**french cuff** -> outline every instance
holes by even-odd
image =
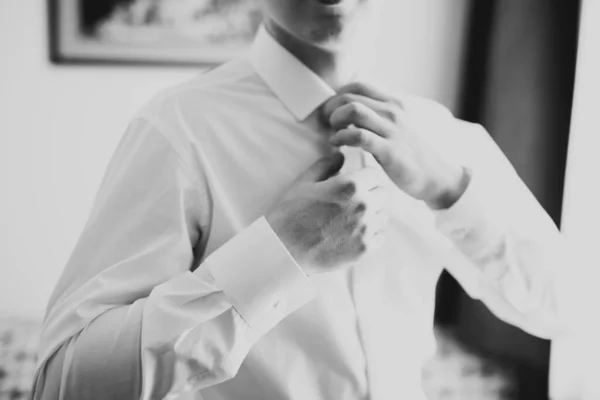
[[[313,299],[316,295],[316,289],[311,280],[307,277],[279,239],[264,217],[261,217],[209,256],[205,262],[213,276],[217,285],[230,299],[234,307],[251,328],[263,331],[271,328],[288,315]]]
[[[466,256],[472,260],[487,257],[489,252],[494,251],[497,247],[507,229],[505,223],[506,219],[502,215],[501,208],[493,206],[498,199],[494,199],[491,191],[487,189],[476,173],[471,173],[471,179],[465,191],[459,199],[448,209],[434,211],[436,228],[442,233]]]

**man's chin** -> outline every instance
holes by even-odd
[[[339,51],[347,47],[351,39],[349,33],[343,29],[338,27],[333,27],[325,29],[320,29],[317,31],[312,32],[310,39],[311,43],[316,47],[333,52]]]

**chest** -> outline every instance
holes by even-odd
[[[392,197],[389,201],[391,217],[386,244],[382,250],[365,258],[360,264],[348,269],[313,277],[319,294],[317,298],[288,317],[254,346],[236,378],[240,382],[245,379],[253,383],[253,370],[268,370],[274,377],[271,382],[286,382],[289,376],[309,376],[320,365],[324,375],[336,371],[347,377],[339,385],[365,381],[363,363],[372,363],[388,354],[425,354],[432,341],[423,339],[432,323],[436,282],[442,267],[433,216],[426,206],[396,189],[391,181],[387,181]],[[321,157],[331,152],[327,138],[328,132],[322,130],[314,123],[299,124],[289,120],[270,118],[266,125],[232,123],[220,130],[221,134],[206,141],[202,154],[211,192],[212,218],[206,252],[206,257],[255,220],[266,213],[302,172]],[[360,151],[344,148],[346,159],[342,172],[349,172],[366,166],[378,169],[380,174],[385,174],[372,157]],[[387,347],[382,350],[378,343],[423,345],[418,351]],[[289,359],[304,360],[307,353],[312,359],[290,364]],[[396,340],[401,334],[406,340]],[[418,360],[411,360],[412,364],[417,365]]]
[[[293,119],[268,115],[260,119],[260,124],[252,123],[256,118],[242,118],[221,121],[219,126],[212,127],[211,134],[203,139],[200,155],[208,182],[212,206],[210,229],[205,255],[207,256],[255,220],[265,214],[302,173],[316,161],[332,151],[328,141],[329,132],[322,128],[314,116],[301,123]],[[417,201],[396,188],[392,182],[385,178],[390,193],[390,227],[385,248],[371,263],[384,264],[396,269],[401,269],[411,265],[419,265],[421,274],[429,270],[434,275],[441,270],[441,262],[436,256],[441,254],[439,234],[435,228],[433,215],[422,202]],[[343,147],[346,158],[342,173],[366,167],[374,168],[385,177],[385,173],[379,166],[372,156],[359,150]]]

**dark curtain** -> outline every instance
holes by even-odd
[[[565,168],[573,91],[579,16],[579,0],[472,0],[464,80],[462,109],[459,114],[461,118],[482,124],[508,157],[521,177],[556,223],[560,223]],[[532,336],[495,318],[482,303],[470,299],[451,276],[444,272],[439,284],[436,315],[438,325],[451,326],[461,342],[473,350],[510,367],[516,375],[517,387],[513,398],[531,400],[547,398],[548,386],[549,342]]]

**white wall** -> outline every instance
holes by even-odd
[[[43,315],[45,303],[83,227],[98,185],[110,156],[130,116],[152,93],[194,74],[194,70],[121,67],[53,66],[47,62],[46,8],[44,0],[0,0],[0,311],[38,316]],[[396,88],[401,88],[436,99],[454,109],[456,98],[467,0],[389,0],[381,28],[386,39],[382,41],[376,70]]]
[[[600,4],[597,0],[583,0],[582,5],[578,55],[572,121],[569,143],[562,221],[562,232],[574,246],[580,261],[567,266],[570,275],[561,282],[572,304],[570,312],[583,314],[591,325],[572,336],[552,341],[552,351],[551,391],[553,400],[571,399],[590,400],[600,399],[600,383],[598,379],[600,372],[600,313],[598,309],[600,305],[600,255],[597,250],[600,243],[600,127],[598,94],[600,89]]]

